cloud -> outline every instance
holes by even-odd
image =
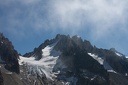
[[[85,38],[86,38],[99,47],[104,47],[106,48],[111,47],[115,47],[126,53],[128,39],[124,38],[128,36],[128,8],[127,3],[128,5],[128,0],[0,0],[0,32],[2,32],[15,40],[22,39],[23,42],[25,37],[26,40],[28,40],[34,36],[39,35],[43,36],[43,34],[55,32],[58,33],[77,34]]]
[[[40,32],[36,30],[43,28],[42,23],[43,17],[42,19],[43,14],[41,17],[42,12],[45,12],[41,10],[45,9],[44,8],[44,7],[40,5],[44,3],[40,3],[41,0],[0,0],[0,12],[1,10],[0,17],[0,21],[1,25],[0,27],[0,31],[3,31],[8,33],[15,38],[15,37],[19,38],[18,37],[22,38],[23,36],[23,38],[27,35],[31,36],[34,32]]]
[[[127,5],[128,1],[126,0],[121,1],[119,0],[58,0],[54,1],[50,4],[53,6],[52,17],[54,17],[57,19],[53,19],[57,25],[58,22],[59,24],[62,28],[66,30],[70,28],[70,29],[75,30],[80,30],[85,29],[88,24],[93,26],[90,28],[91,32],[92,35],[100,38],[101,36],[105,36],[109,34],[110,34],[118,29],[121,31],[127,30],[126,31],[128,32],[126,24],[127,20],[127,15],[128,13],[126,12],[128,8]],[[83,28],[84,26],[85,28]],[[121,28],[118,28],[119,27]]]
[[[116,31],[117,33],[117,30],[126,34],[128,32],[127,27],[127,23],[128,19],[127,14],[128,6],[127,8],[128,1],[126,0],[121,1],[119,0],[48,0],[50,1],[44,0],[0,0],[0,7],[2,14],[0,21],[2,23],[1,27],[0,27],[2,31],[5,30],[14,35],[18,34],[23,37],[24,35],[28,34],[28,31],[31,31],[30,35],[31,35],[35,32],[38,33],[49,30],[53,31],[58,30],[66,32],[70,33],[68,34],[76,33],[76,34],[81,31],[85,31],[89,30],[88,34],[92,37],[96,37],[96,39],[100,39],[105,37],[109,35],[110,36]],[[7,25],[7,26],[4,25],[8,24]]]

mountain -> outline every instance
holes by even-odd
[[[12,44],[8,39],[9,38],[5,38],[1,32],[0,35],[0,63],[4,63],[5,64],[5,68],[13,72],[19,73],[19,66],[18,59],[19,57],[18,53],[14,48]]]
[[[18,60],[19,56],[18,53],[14,48],[12,44],[8,39],[9,38],[5,38],[1,32],[0,35],[0,85],[3,85],[3,83],[6,81],[4,81],[7,76],[9,77],[9,73],[10,74],[13,72],[17,74],[21,73],[20,72]],[[7,78],[10,80],[11,78]],[[4,84],[4,85],[5,85],[7,84]]]
[[[48,39],[38,47],[36,48],[31,52],[27,53],[22,56],[17,54],[19,53],[14,49],[14,48],[12,44],[8,39],[4,37],[2,33],[0,33],[0,85],[52,85],[127,85],[128,83],[128,61],[127,56],[126,56],[119,52],[114,48],[108,49],[97,48],[96,46],[92,46],[90,42],[86,40],[82,40],[79,36],[75,35],[76,36],[63,35],[57,34],[56,37],[50,40]]]
[[[20,64],[22,67],[22,69],[25,65],[27,67],[23,69],[29,73],[25,74],[28,75],[29,80],[28,81],[32,82],[36,85],[63,85],[127,85],[128,83],[128,75],[127,77],[128,71],[128,61],[125,56],[121,53],[115,50],[114,48],[108,49],[97,48],[96,46],[92,46],[90,42],[86,40],[82,40],[79,36],[75,35],[76,36],[62,35],[58,34],[56,37],[50,40],[47,40],[43,43],[37,48],[36,48],[31,52],[25,54],[24,57],[20,56],[21,60],[20,59]],[[23,76],[23,82],[25,76]]]

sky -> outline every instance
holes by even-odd
[[[19,53],[24,54],[24,53],[32,51],[35,47],[37,47],[47,39],[51,39],[55,37],[57,35],[56,34],[77,35],[81,36],[83,40],[84,39],[88,40],[93,44],[91,45],[96,45],[97,47],[107,49],[114,48],[118,50],[120,52],[126,55],[128,55],[128,37],[127,39],[128,33],[128,0],[0,0],[0,32],[2,32],[13,44],[15,48]]]

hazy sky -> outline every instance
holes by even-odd
[[[13,42],[15,49],[19,51],[18,52],[23,54],[26,52],[32,51],[34,47],[38,47],[44,40],[54,38],[56,34],[60,33],[61,34],[79,35],[80,36],[84,39],[90,40],[89,41],[93,44],[91,45],[95,45],[100,48],[106,48],[108,49],[112,47],[116,48],[119,51],[125,54],[126,55],[128,55],[128,37],[127,39],[128,33],[128,0],[0,0],[0,32],[1,32]]]

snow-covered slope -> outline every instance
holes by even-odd
[[[117,52],[115,52],[116,55],[122,57],[123,55],[121,53]]]
[[[92,57],[102,65],[103,65],[105,69],[109,72],[117,73],[117,72],[113,70],[113,69],[108,63],[105,59],[102,58],[97,55],[91,53],[87,53]]]
[[[35,57],[31,56],[33,57],[28,58],[20,56],[20,65],[24,64],[22,63],[26,64],[28,69],[29,73],[35,73],[36,74],[37,73],[41,75],[39,76],[43,76],[46,75],[46,77],[52,80],[55,76],[56,77],[52,71],[54,66],[56,63],[56,61],[61,53],[61,52],[54,50],[53,49],[56,44],[56,43],[46,46],[43,50],[42,48],[42,58],[39,60],[35,60]]]
[[[96,55],[91,53],[87,53],[94,58],[96,60],[102,65],[103,65],[104,60],[100,57],[99,57]]]

